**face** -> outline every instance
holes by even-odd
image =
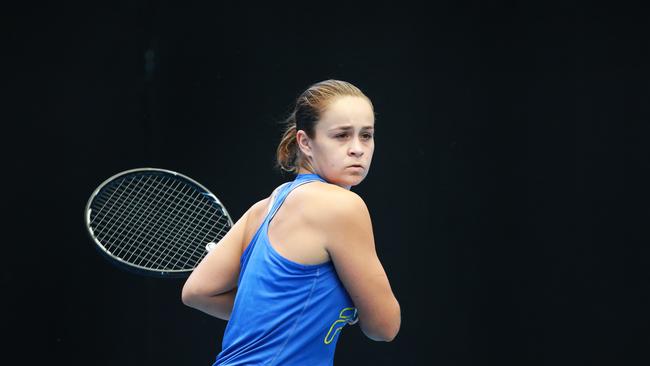
[[[348,96],[338,98],[331,102],[315,126],[315,134],[314,139],[310,139],[304,131],[298,131],[299,146],[316,173],[329,182],[348,189],[360,183],[366,176],[369,170],[374,150],[374,114],[370,104],[364,97]]]

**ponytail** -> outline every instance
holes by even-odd
[[[285,130],[282,138],[278,146],[276,154],[277,158],[277,166],[281,169],[288,172],[297,172],[298,168],[296,163],[298,152],[297,140],[296,138],[297,128],[295,116],[293,112],[285,122]]]

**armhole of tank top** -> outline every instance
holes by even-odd
[[[322,180],[314,179],[310,179],[312,180],[307,180],[296,183],[298,184],[293,184],[293,182],[288,182],[293,186],[289,187],[288,191],[281,200],[278,206],[276,208],[275,206],[275,202],[274,198],[271,207],[274,208],[272,211],[267,212],[267,216],[266,219],[270,224],[270,222],[280,208],[280,207],[284,202],[284,201],[291,192],[295,189],[303,185],[308,183],[317,181],[321,181]]]
[[[271,211],[275,202],[275,199],[278,193],[282,188],[288,184],[290,184],[290,182],[286,182],[288,183],[284,183],[276,188],[272,193],[270,199],[270,200],[267,211],[265,216],[269,216],[268,215]]]
[[[243,265],[245,261],[246,261],[248,257],[250,252],[254,246],[254,244],[272,209],[275,202],[275,198],[276,198],[278,194],[285,185],[290,183],[290,181],[279,186],[274,190],[270,196],[270,198],[267,211],[262,221],[259,225],[256,231],[253,236],[249,242],[243,250],[240,259],[240,264]]]
[[[320,271],[320,268],[325,268],[329,265],[332,269],[332,260],[316,264],[306,264],[294,261],[286,257],[275,249],[269,237],[269,232],[271,221],[277,213],[290,193],[295,189],[303,185],[313,182],[323,182],[323,180],[317,179],[311,179],[298,182],[291,182],[291,185],[283,192],[279,195],[280,201],[273,203],[273,209],[267,216],[265,224],[266,224],[264,233],[267,239],[263,244],[269,248],[271,253],[282,261],[285,266],[289,266],[295,269],[312,271],[316,270]]]

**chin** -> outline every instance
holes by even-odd
[[[364,180],[366,175],[364,174],[362,175],[347,175],[342,177],[341,176],[339,181],[341,186],[346,186],[351,187],[355,186],[359,184]]]
[[[331,172],[334,174],[326,174],[321,175],[327,182],[343,187],[347,188],[355,186],[361,183],[365,178],[367,174],[367,171],[361,172],[361,174],[355,174],[345,170],[338,172]]]

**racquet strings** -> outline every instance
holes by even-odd
[[[230,227],[229,219],[210,195],[196,189],[194,185],[182,179],[170,175],[150,173],[146,174],[128,175],[109,184],[95,197],[91,205],[90,228],[97,239],[110,254],[130,264],[151,270],[172,271],[190,270],[196,267],[206,253],[205,244],[211,241],[218,242],[226,233]]]

